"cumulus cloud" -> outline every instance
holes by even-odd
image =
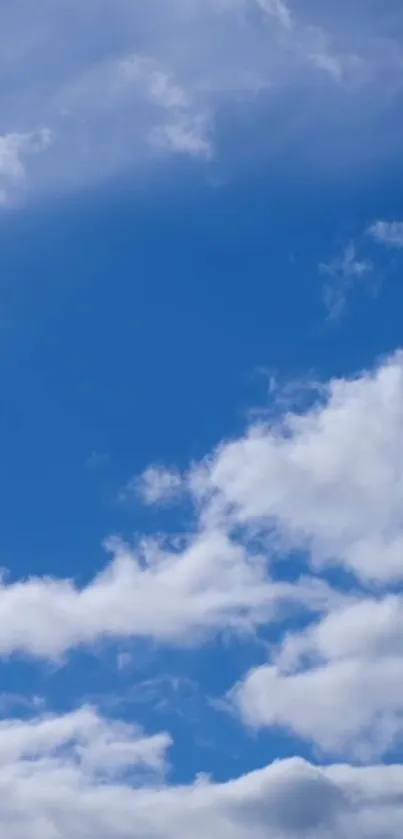
[[[323,568],[330,563],[345,567],[361,580],[385,583],[402,579],[403,522],[402,513],[403,473],[403,355],[399,352],[383,362],[374,371],[328,382],[306,410],[290,411],[273,422],[252,426],[244,437],[225,444],[206,462],[197,490],[205,501],[207,515],[225,516],[236,525],[259,527],[277,539],[277,550],[286,558],[295,549],[308,551],[312,567]]]
[[[378,220],[369,227],[368,232],[376,242],[385,245],[398,248],[403,248],[403,222],[397,221],[384,221]]]
[[[91,709],[83,708],[68,715],[35,719],[27,723],[12,719],[2,723],[3,746],[0,755],[0,825],[9,839],[81,839],[179,839],[191,835],[199,839],[207,835],[215,839],[246,839],[252,834],[263,839],[294,839],[299,836],[309,839],[343,839],[347,835],[376,839],[399,839],[403,825],[402,797],[403,770],[402,766],[377,766],[367,769],[359,769],[344,765],[319,768],[298,759],[278,762],[223,784],[202,777],[187,786],[168,786],[158,775],[169,740],[165,734],[148,738],[131,727],[102,719]]]
[[[75,711],[62,715],[48,715],[23,721],[16,719],[5,719],[0,722],[1,743],[0,748],[0,771],[14,763],[20,762],[28,767],[31,761],[41,765],[40,757],[49,762],[49,767],[55,770],[64,763],[78,766],[91,777],[107,778],[111,774],[116,777],[122,771],[135,766],[160,774],[165,769],[165,754],[172,741],[166,733],[146,737],[140,729],[132,725],[104,719],[92,707],[82,707]]]
[[[124,169],[144,171],[157,155],[184,155],[207,161],[221,148],[220,129],[222,114],[228,120],[233,105],[276,113],[276,136],[290,138],[296,124],[305,127],[296,139],[299,148],[310,133],[320,145],[325,123],[343,126],[343,136],[354,137],[348,155],[363,132],[354,120],[358,109],[362,120],[377,120],[386,80],[390,93],[398,99],[400,74],[399,35],[403,27],[403,18],[394,21],[393,29],[376,14],[370,19],[362,2],[365,28],[350,18],[347,0],[337,5],[337,15],[314,14],[304,1],[295,8],[281,0],[171,0],[151,0],[146,5],[120,0],[82,3],[63,0],[55,6],[40,0],[35,18],[29,0],[20,0],[12,14],[8,8],[0,12],[0,55],[8,80],[7,88],[0,92],[0,135],[4,138],[24,138],[24,142],[43,124],[55,139],[38,164],[19,155],[11,166],[16,173],[22,165],[27,177],[13,180],[12,187],[2,191],[3,199],[14,200],[23,191],[75,188],[112,176]],[[379,127],[365,131],[365,142],[383,143]],[[231,131],[231,153],[236,154],[236,132]],[[322,138],[323,155],[329,155],[329,143]],[[268,153],[273,146],[273,136],[267,136]]]
[[[193,529],[169,539],[142,538],[133,548],[114,538],[107,543],[113,559],[83,588],[66,579],[33,578],[10,582],[4,576],[0,588],[0,652],[4,657],[16,652],[53,659],[81,645],[92,645],[102,640],[141,637],[176,645],[200,643],[213,633],[253,631],[276,620],[276,641],[267,663],[246,674],[230,695],[244,720],[255,726],[283,727],[328,753],[351,754],[362,761],[389,752],[403,737],[403,705],[401,691],[403,676],[403,597],[395,586],[403,577],[403,355],[398,353],[382,361],[374,370],[323,384],[294,410],[289,402],[267,421],[250,426],[242,437],[226,442],[182,477],[155,467],[139,480],[146,503],[159,503],[180,489],[194,505]],[[326,580],[330,565],[348,572],[348,580],[333,575],[333,589]],[[307,571],[301,577],[295,562],[296,553],[302,555]],[[289,616],[298,616],[298,628],[290,632]]]
[[[362,587],[388,585],[402,580],[403,524],[403,356],[398,352],[373,370],[350,378],[330,381],[310,397],[308,406],[287,410],[265,423],[253,424],[242,437],[222,444],[208,459],[192,467],[181,481],[177,474],[153,468],[139,480],[145,502],[158,503],[180,490],[195,507],[192,528],[170,539],[142,538],[132,547],[115,538],[107,543],[113,559],[86,586],[79,588],[72,580],[36,577],[10,582],[4,576],[0,588],[0,653],[4,656],[17,651],[36,656],[57,657],[80,644],[91,645],[102,639],[145,637],[173,644],[193,643],[221,630],[251,630],[273,620],[282,622],[289,612],[323,617],[363,594]],[[326,580],[326,569],[331,566],[343,568],[351,575],[352,592],[331,589]],[[302,552],[310,574],[287,577],[288,564],[293,570],[295,552]]]
[[[305,631],[286,636],[271,663],[251,671],[232,693],[232,698],[246,721],[253,726],[280,726],[317,745],[322,751],[345,754],[349,752],[357,759],[368,760],[386,753],[402,740],[403,728],[403,702],[401,692],[403,673],[402,649],[403,601],[400,596],[391,596],[381,600],[365,599],[336,611]]]
[[[100,640],[140,637],[176,644],[190,644],[220,630],[247,631],[269,620],[279,619],[289,610],[320,612],[332,607],[333,595],[326,583],[302,578],[293,584],[269,579],[265,557],[249,554],[244,546],[233,541],[221,531],[203,531],[178,548],[146,541],[135,550],[113,539],[109,547],[115,553],[112,562],[85,587],[80,589],[70,580],[34,578],[9,584],[4,580],[0,588],[0,653],[4,656],[14,652],[21,652],[29,655],[54,658],[82,644],[91,645]]]
[[[282,563],[287,570],[295,568],[295,552],[302,552],[313,573],[325,576],[330,565],[348,571],[351,590],[347,596],[345,578],[340,579],[339,601],[333,591],[318,620],[310,613],[307,629],[286,633],[272,650],[268,663],[251,671],[230,694],[245,721],[254,726],[281,727],[314,744],[325,753],[351,753],[355,759],[367,760],[388,753],[403,737],[403,705],[401,691],[403,675],[403,597],[392,588],[403,578],[403,355],[398,353],[384,360],[372,371],[331,381],[309,393],[308,403],[274,413],[268,421],[252,425],[243,437],[223,443],[208,459],[192,468],[185,481],[194,497],[201,528],[224,528],[231,539],[240,534],[247,553],[256,541],[264,547],[275,580]]]

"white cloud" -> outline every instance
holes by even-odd
[[[369,760],[386,752],[401,740],[403,733],[403,700],[401,689],[403,674],[403,599],[397,596],[391,596],[382,600],[363,600],[334,612],[302,633],[289,634],[283,641],[272,664],[254,669],[233,692],[232,697],[246,721],[255,726],[281,726],[316,744],[324,751],[345,754],[350,751],[357,759]]]
[[[36,578],[8,584],[4,580],[0,588],[0,656],[19,651],[33,656],[58,657],[68,650],[82,644],[91,645],[102,639],[116,639],[126,637],[146,637],[177,644],[188,644],[223,629],[248,630],[270,619],[277,619],[288,609],[321,611],[332,607],[333,596],[327,586],[317,581],[301,579],[295,584],[272,581],[267,575],[266,560],[256,555],[249,555],[245,547],[232,541],[224,532],[203,530],[178,547],[162,546],[147,540],[134,551],[114,539],[109,546],[115,555],[112,562],[83,589],[78,589],[72,581],[58,579]]]
[[[362,580],[385,582],[403,579],[403,523],[403,356],[398,352],[372,372],[355,377],[330,381],[307,410],[289,412],[274,422],[251,427],[245,437],[224,444],[198,474],[197,489],[205,504],[205,516],[220,518],[245,527],[257,527],[277,541],[277,551],[286,558],[292,549],[307,550],[313,567],[320,568],[329,563],[338,564],[354,572]]]
[[[21,761],[22,765],[36,762],[40,765],[40,755],[49,760],[49,768],[57,769],[64,759],[73,766],[75,762],[90,776],[99,777],[118,776],[122,770],[137,767],[160,774],[164,771],[166,750],[171,744],[171,738],[166,734],[160,734],[149,737],[145,736],[141,730],[132,725],[104,719],[91,707],[81,707],[76,711],[63,715],[48,715],[23,721],[16,719],[0,720],[0,771],[14,763]],[[66,749],[67,754],[60,753],[62,748]]]
[[[250,672],[231,694],[244,719],[255,726],[282,726],[328,753],[350,753],[360,759],[370,759],[395,747],[403,736],[403,704],[401,688],[403,677],[403,598],[398,594],[385,594],[385,589],[403,578],[403,355],[399,353],[385,359],[371,372],[363,372],[349,379],[336,379],[309,393],[306,405],[300,400],[298,409],[280,407],[277,417],[274,411],[269,421],[252,426],[243,437],[222,444],[215,453],[190,471],[183,481],[193,494],[199,525],[206,532],[218,527],[229,535],[241,533],[247,553],[258,540],[273,572],[279,568],[270,562],[274,558],[293,567],[295,551],[303,551],[312,570],[324,572],[329,564],[343,567],[357,578],[356,588],[347,598],[342,581],[339,602],[334,592],[324,606],[318,622],[282,638],[269,663]],[[378,598],[368,596],[368,587],[378,587]]]
[[[152,466],[147,468],[140,478],[130,482],[128,488],[124,492],[124,496],[133,491],[137,490],[143,502],[148,505],[159,503],[175,498],[183,487],[183,482],[179,472],[171,471],[159,466]]]
[[[369,227],[368,232],[376,242],[398,248],[403,248],[403,222],[397,221],[391,221],[391,222],[379,220]]]
[[[83,708],[72,714],[24,723],[14,720],[3,721],[1,731],[3,742],[0,757],[0,826],[8,839],[130,839],[183,839],[191,835],[197,839],[247,839],[252,835],[265,839],[294,839],[299,836],[310,839],[344,839],[348,835],[370,839],[400,839],[403,823],[401,794],[403,771],[401,766],[376,766],[363,770],[344,765],[318,768],[298,759],[282,761],[223,784],[201,778],[185,787],[152,782],[148,771],[159,773],[169,739],[164,734],[149,738],[127,725],[104,720],[91,710]]]
[[[403,354],[395,353],[370,372],[328,382],[293,409],[290,405],[266,422],[250,427],[243,437],[225,443],[183,477],[154,468],[143,476],[144,499],[155,504],[181,489],[194,504],[194,531],[157,542],[146,538],[132,549],[117,539],[109,542],[112,559],[104,571],[81,589],[70,580],[39,578],[9,582],[3,577],[0,587],[0,655],[16,653],[55,659],[77,646],[110,639],[146,637],[161,643],[182,644],[201,642],[212,633],[250,631],[277,619],[278,642],[272,647],[270,661],[247,674],[230,695],[245,720],[256,726],[283,727],[328,753],[350,754],[363,761],[384,754],[401,742],[403,735],[403,596],[390,588],[403,577]],[[82,709],[74,715],[13,726],[0,725],[0,803],[3,772],[12,773],[17,791],[20,775],[26,781],[27,769],[58,770],[67,794],[66,778],[74,781],[74,794],[99,797],[94,775],[125,771],[125,758],[140,762],[139,753],[151,753],[146,766],[152,766],[155,745],[163,753],[168,739],[152,742],[132,730],[110,729],[92,710]],[[148,790],[147,806],[133,789],[111,783],[107,790],[120,801],[115,812],[101,811],[107,837],[120,836],[116,812],[138,806],[139,836],[171,836],[167,821],[154,822],[145,814],[167,801],[175,837],[186,820],[187,805],[201,812],[200,835],[256,835],[294,839],[302,811],[298,809],[295,823],[283,793],[277,800],[279,766],[260,773],[258,785],[267,803],[260,822],[251,821],[258,793],[251,793],[254,804],[223,817],[228,794],[242,797],[255,775],[221,787],[212,784],[196,785],[180,791],[170,788]],[[372,799],[383,794],[372,787],[374,777],[343,767],[334,769],[337,782],[349,778],[343,794],[350,796],[330,828],[310,805],[305,818],[313,817],[312,839],[355,835],[377,839],[385,836],[384,803],[371,821],[366,808],[357,810],[358,778],[370,784]],[[335,590],[314,575],[332,563],[356,575],[355,588],[347,594],[343,580]],[[93,829],[87,798],[75,809],[71,798],[67,808],[76,814],[76,835],[90,836]],[[292,582],[281,581],[281,563],[290,563],[286,576],[294,570],[295,551],[303,552],[311,575]],[[303,616],[303,630],[284,631],[289,614]],[[401,813],[393,809],[391,839],[401,834]],[[59,764],[62,737],[69,741],[68,766]],[[89,793],[81,775],[76,783],[77,761],[81,772],[91,773]],[[43,791],[53,778],[40,776],[37,787]],[[49,818],[47,802],[38,824]],[[330,769],[320,775],[328,780],[334,778]],[[205,822],[212,807],[213,823]],[[161,769],[162,759],[155,759],[155,767]],[[21,796],[31,800],[24,786]]]
[[[371,272],[372,268],[372,264],[367,260],[358,258],[355,243],[350,243],[344,250],[342,256],[333,260],[328,263],[322,263],[319,267],[321,273],[326,277],[326,281],[323,291],[323,298],[328,314],[331,319],[335,319],[340,316],[345,306],[348,295],[354,287],[363,277]]]
[[[146,538],[133,548],[113,539],[108,545],[114,556],[106,568],[81,590],[70,580],[34,578],[9,583],[5,577],[0,587],[0,653],[5,656],[17,650],[35,656],[56,657],[81,644],[91,645],[104,638],[147,637],[174,644],[192,643],[220,630],[250,630],[270,620],[283,620],[289,609],[325,615],[340,607],[347,595],[331,591],[323,579],[301,577],[295,583],[278,580],[275,559],[287,563],[295,550],[306,552],[307,561],[316,572],[334,564],[353,572],[361,583],[374,582],[383,585],[403,578],[403,356],[399,353],[386,360],[372,372],[329,382],[306,409],[290,410],[269,422],[252,426],[242,438],[223,444],[210,458],[192,468],[179,486],[179,475],[154,468],[144,474],[139,486],[147,503],[160,502],[180,490],[188,493],[195,512],[194,531],[157,542]]]

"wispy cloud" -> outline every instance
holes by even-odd
[[[377,243],[396,248],[403,248],[403,222],[399,221],[384,221],[378,220],[369,227],[367,232]]]
[[[290,30],[293,25],[293,16],[289,7],[283,0],[257,0],[258,4],[264,12],[274,17],[285,30]]]
[[[184,486],[183,480],[179,472],[173,470],[169,470],[161,466],[149,466],[140,477],[136,477],[129,482],[120,495],[122,501],[126,501],[131,499],[137,495],[145,505],[152,505],[158,503],[162,503],[174,500],[180,495],[180,491]]]
[[[52,140],[52,135],[50,130],[44,128],[28,133],[23,133],[11,132],[0,137],[0,203],[6,203],[9,197],[10,191],[14,187],[24,181],[26,174],[26,167],[29,157],[38,154],[45,153],[51,144]]]
[[[345,307],[349,295],[354,288],[363,278],[371,273],[372,269],[372,265],[369,260],[358,257],[356,247],[354,243],[350,243],[344,250],[341,256],[334,259],[327,263],[320,264],[319,269],[325,280],[323,291],[323,299],[328,315],[331,320],[335,320],[340,317]]]

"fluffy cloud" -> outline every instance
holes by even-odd
[[[328,565],[343,567],[357,581],[349,597],[331,601],[319,621],[302,631],[287,634],[273,651],[269,663],[250,672],[231,694],[245,721],[255,726],[280,726],[317,745],[324,753],[352,753],[355,758],[366,759],[389,752],[403,736],[403,705],[401,687],[403,676],[403,598],[394,587],[403,577],[403,356],[399,353],[383,361],[374,371],[327,383],[299,410],[289,409],[270,421],[252,427],[244,437],[223,444],[209,459],[195,467],[184,480],[197,500],[200,519],[204,527],[225,526],[229,534],[243,532],[246,547],[256,536],[267,548],[270,558],[295,568],[295,551],[302,551],[313,571],[326,575]],[[347,580],[338,578],[342,591]],[[376,597],[367,592],[374,589],[379,591]]]
[[[401,691],[403,675],[403,599],[398,596],[391,596],[382,600],[364,599],[334,612],[304,632],[287,635],[274,658],[274,662],[251,671],[231,694],[243,717],[253,726],[279,726],[291,730],[298,736],[314,743],[324,751],[345,754],[349,751],[358,759],[368,760],[385,753],[401,740],[403,732],[403,701]]]
[[[278,550],[286,556],[295,549],[309,551],[311,565],[318,569],[331,563],[343,566],[363,580],[385,582],[402,579],[403,531],[403,356],[399,353],[387,360],[372,372],[348,379],[331,380],[322,390],[314,404],[306,410],[287,413],[272,423],[258,425],[250,429],[246,436],[223,445],[207,463],[198,480],[198,491],[206,504],[209,515],[223,516],[244,527],[259,527],[276,538]]]
[[[104,719],[91,707],[82,707],[75,711],[64,715],[50,715],[22,721],[17,719],[1,720],[0,725],[1,740],[0,751],[0,770],[19,762],[28,768],[31,762],[40,768],[42,758],[43,762],[48,761],[48,767],[55,770],[65,762],[72,765],[76,764],[91,777],[107,778],[110,774],[117,778],[120,772],[136,766],[160,774],[165,768],[165,753],[172,741],[166,733],[148,737],[144,736],[141,730],[131,725]]]
[[[29,655],[54,658],[79,645],[91,645],[100,640],[130,637],[144,637],[175,644],[190,644],[220,630],[248,631],[260,624],[283,617],[289,610],[321,612],[332,607],[333,596],[326,584],[302,578],[294,584],[271,580],[267,574],[265,558],[257,555],[249,555],[245,547],[232,541],[221,531],[203,531],[178,548],[163,546],[151,541],[145,542],[135,551],[115,540],[109,546],[114,553],[113,561],[82,590],[69,580],[35,578],[10,584],[4,581],[0,587],[0,653],[4,656],[14,652],[22,652]]]
[[[10,839],[40,839],[66,836],[100,836],[97,826],[100,815],[96,807],[105,792],[105,812],[117,821],[123,787],[116,786],[129,774],[139,784],[149,781],[162,779],[165,768],[165,753],[171,742],[169,735],[163,734],[146,737],[140,729],[122,722],[106,720],[90,707],[82,707],[72,713],[34,718],[24,721],[16,719],[2,720],[0,724],[0,787],[3,806],[0,806],[0,825]],[[116,826],[114,835],[120,835]],[[111,793],[114,800],[111,808]]]
[[[273,620],[281,622],[290,612],[325,618],[364,594],[359,588],[374,583],[383,586],[402,580],[403,522],[403,355],[395,354],[370,373],[329,382],[305,409],[281,413],[275,420],[251,427],[243,437],[226,443],[182,478],[154,467],[139,482],[147,503],[158,502],[168,493],[187,493],[194,505],[195,519],[192,530],[167,541],[145,538],[132,548],[116,539],[107,544],[113,555],[111,562],[82,589],[69,580],[34,578],[10,582],[4,577],[0,587],[0,653],[24,652],[32,655],[56,657],[81,644],[91,645],[102,639],[145,637],[176,644],[190,643],[222,630],[250,630]],[[355,594],[331,589],[318,572],[325,575],[328,565],[343,567],[355,577]],[[303,552],[311,575],[295,574],[294,551]]]
[[[215,839],[246,839],[252,834],[263,839],[294,839],[299,836],[309,839],[343,839],[347,835],[372,839],[399,839],[403,825],[401,794],[403,771],[401,766],[376,766],[369,769],[358,769],[343,765],[319,769],[299,759],[280,762],[221,785],[202,777],[186,787],[169,786],[157,778],[163,767],[163,754],[170,740],[164,734],[148,738],[129,726],[104,720],[90,709],[84,708],[66,716],[35,719],[27,723],[9,719],[1,725],[2,744],[0,755],[0,826],[9,839],[84,839],[182,839],[190,835],[201,839],[207,835]],[[148,770],[158,775],[154,781]]]
[[[132,549],[116,539],[107,544],[113,556],[106,568],[81,590],[70,580],[36,578],[10,582],[4,577],[0,587],[0,652],[56,658],[76,646],[110,638],[147,637],[173,645],[200,642],[212,632],[252,630],[275,619],[280,622],[266,663],[252,670],[231,690],[231,701],[247,724],[283,728],[314,745],[328,756],[337,753],[363,762],[391,752],[403,736],[403,597],[401,593],[403,533],[403,355],[397,352],[370,372],[328,382],[294,408],[272,410],[271,419],[250,427],[241,438],[226,442],[182,477],[155,467],[139,481],[148,503],[157,503],[172,492],[187,495],[194,505],[194,529],[170,541],[145,539]],[[159,839],[189,835],[244,839],[252,833],[263,838],[343,839],[347,834],[368,839],[397,839],[403,827],[402,766],[355,768],[344,765],[319,769],[298,760],[278,763],[222,785],[202,778],[186,787],[170,786],[162,780],[169,737],[166,733],[148,737],[138,728],[102,718],[92,708],[81,708],[71,714],[0,723],[0,824],[10,839],[147,837]],[[343,574],[333,574],[333,590],[326,580],[329,564],[349,571],[348,588]],[[301,554],[307,576],[297,577],[295,551]],[[295,625],[284,620],[291,614],[299,619]]]
[[[232,106],[255,106],[276,115],[276,137],[267,136],[267,150],[276,145],[277,135],[310,148],[313,135],[320,144],[325,122],[351,139],[348,155],[371,136],[383,148],[387,139],[380,107],[386,82],[391,95],[399,97],[401,16],[390,26],[386,17],[368,16],[365,3],[360,4],[366,27],[350,16],[350,4],[345,0],[337,5],[337,15],[309,11],[304,1],[295,10],[283,0],[151,0],[145,5],[122,0],[81,3],[76,0],[62,0],[55,6],[40,0],[34,18],[29,0],[19,0],[12,13],[8,8],[0,11],[0,55],[9,83],[0,93],[0,136],[28,138],[43,124],[53,134],[53,142],[39,162],[26,164],[27,177],[3,186],[3,199],[13,200],[22,190],[71,188],[112,176],[123,169],[141,169],[157,155],[174,153],[209,160],[216,150],[215,126],[221,113],[227,119]],[[324,157],[329,156],[329,142],[321,140]],[[231,132],[231,153],[236,153],[235,133]],[[369,121],[373,130],[362,131],[362,124]],[[301,125],[301,135],[295,138],[296,124]],[[355,122],[359,104],[360,126]],[[309,91],[309,107],[304,92]]]
[[[333,380],[319,388],[297,409],[273,411],[271,420],[250,427],[243,437],[223,443],[211,456],[182,476],[154,467],[143,475],[139,486],[147,503],[158,503],[173,494],[180,502],[183,494],[194,503],[194,529],[171,540],[142,539],[133,549],[116,539],[107,544],[113,556],[106,568],[81,590],[71,580],[34,578],[13,582],[3,578],[0,588],[0,654],[18,653],[55,658],[80,645],[91,645],[102,639],[145,637],[169,644],[192,644],[223,630],[238,633],[278,620],[277,642],[268,663],[247,674],[231,696],[245,720],[256,726],[282,726],[328,753],[350,753],[361,760],[388,752],[403,735],[403,707],[401,688],[403,677],[403,597],[394,587],[403,577],[403,356],[398,352],[371,371],[346,379]],[[325,580],[329,564],[349,571],[349,591],[344,578],[333,576],[333,590]],[[297,614],[306,628],[288,633],[286,617]],[[297,576],[294,552],[302,552],[309,574]]]

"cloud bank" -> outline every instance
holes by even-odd
[[[163,839],[210,836],[214,839],[245,839],[252,834],[263,838],[293,839],[298,836],[308,839],[343,839],[347,835],[372,839],[399,839],[403,826],[402,798],[403,768],[399,766],[375,766],[363,769],[340,765],[318,768],[299,759],[281,761],[223,784],[202,777],[187,786],[171,786],[163,779],[165,751],[171,742],[165,734],[149,737],[133,727],[102,719],[94,709],[83,707],[69,714],[35,718],[27,722],[13,719],[1,722],[0,773],[0,825],[9,839],[76,839]]]

